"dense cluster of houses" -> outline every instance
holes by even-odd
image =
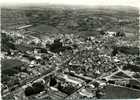
[[[14,42],[15,46],[19,45],[26,48],[21,49],[21,48],[13,50],[11,49],[8,51],[10,52],[2,51],[2,59],[18,59],[27,64],[27,66],[26,67],[22,66],[20,67],[27,70],[24,72],[20,72],[16,74],[13,75],[13,77],[18,77],[18,80],[22,83],[26,82],[27,80],[32,79],[37,76],[41,76],[43,72],[44,73],[47,72],[49,73],[54,70],[66,60],[72,58],[69,63],[65,66],[62,67],[65,68],[65,69],[55,75],[55,77],[50,76],[49,78],[46,78],[50,80],[47,83],[45,79],[43,79],[43,83],[39,84],[34,83],[29,87],[25,89],[25,94],[28,96],[39,93],[39,92],[46,91],[47,94],[49,90],[50,91],[58,91],[63,93],[67,96],[73,93],[79,88],[85,84],[90,80],[90,82],[92,78],[97,78],[104,74],[109,73],[111,74],[117,70],[116,67],[120,67],[121,64],[126,64],[130,62],[134,63],[133,59],[130,58],[132,57],[126,57],[124,53],[122,53],[120,49],[116,49],[115,45],[118,45],[118,40],[123,41],[124,34],[109,31],[105,32],[98,37],[91,36],[85,39],[79,36],[75,36],[72,34],[58,34],[57,36],[53,37],[47,37],[46,40],[42,40],[36,37],[30,36],[22,35],[18,33],[11,32],[1,31],[16,40]],[[96,93],[99,92],[98,88],[95,84],[90,86],[91,90],[85,88],[78,93],[81,95],[86,95],[90,97],[96,96],[101,93]],[[123,81],[115,81],[115,84],[126,86],[129,82]],[[106,84],[106,82],[97,82],[99,85],[99,87],[102,86],[102,83]],[[35,91],[37,87],[41,87],[39,91]],[[65,72],[69,73],[69,75],[64,75]],[[77,78],[87,79],[86,81],[84,80],[85,81]],[[46,88],[45,89],[44,84],[48,84]],[[30,94],[29,90],[33,92]],[[74,76],[76,76],[76,79],[74,79]],[[73,79],[70,79],[70,75],[71,77]],[[113,70],[116,69],[115,71]],[[86,92],[89,91],[91,92]]]

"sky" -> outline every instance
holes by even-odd
[[[77,5],[92,6],[96,6],[100,5],[101,7],[102,5],[109,6],[107,5],[112,6],[117,6],[115,5],[119,6],[117,5],[122,6],[131,6],[135,7],[140,8],[140,0],[0,0],[0,6],[10,6],[8,5],[15,6],[25,5],[36,4],[34,5],[43,4],[48,4],[52,5],[50,4],[61,5],[75,5],[73,6]]]

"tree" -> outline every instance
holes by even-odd
[[[113,56],[117,56],[115,55],[119,52],[118,51],[117,47],[113,47],[113,50],[111,55]]]
[[[39,93],[40,92],[44,90],[45,88],[45,87],[42,83],[39,82],[33,83],[31,88],[31,86],[28,86],[25,90],[25,95],[28,96]]]
[[[1,50],[4,51],[9,51],[11,49],[15,49],[14,40],[13,38],[7,35],[5,34],[7,33],[1,33],[2,40],[1,41]]]
[[[57,53],[58,53],[62,50],[63,46],[62,47],[62,42],[60,42],[60,39],[56,39],[55,41],[54,39],[54,43],[50,46],[50,51]]]
[[[33,90],[34,95],[35,94],[40,92],[44,90],[45,88],[45,87],[41,82],[37,82],[32,84]]]
[[[26,88],[25,91],[25,95],[28,96],[32,95],[33,93],[33,88],[30,86]]]
[[[57,84],[57,82],[55,78],[56,77],[51,77],[50,80],[50,86],[53,86]]]

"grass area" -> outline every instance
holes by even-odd
[[[24,65],[24,63],[19,60],[15,59],[2,59],[2,63],[1,61],[2,66],[2,68],[1,66],[2,71],[11,69],[20,67]]]
[[[128,70],[136,72],[140,72],[140,66],[128,64],[129,65],[124,66],[123,69],[124,70]]]
[[[122,72],[120,72],[116,74],[115,75],[125,78],[131,78]]]
[[[139,49],[138,47],[133,47],[121,46],[123,47],[118,47],[119,51],[126,54],[137,55],[139,55],[140,54]]]
[[[106,95],[101,98],[102,99],[131,99],[140,98],[140,91],[136,91],[128,88],[115,86],[109,85],[102,91],[105,91]]]
[[[35,47],[34,47],[30,45],[20,45],[22,44],[18,45],[15,46],[17,50],[18,50],[22,52],[31,51],[33,51]]]
[[[46,24],[40,24],[33,26],[27,29],[28,31],[35,32],[33,34],[31,33],[29,34],[37,37],[42,37],[46,35],[47,37],[49,33],[49,35],[54,34],[60,33],[60,30],[56,28]]]
[[[27,65],[19,60],[15,59],[2,59],[1,64],[2,68],[1,66],[2,76],[2,82],[6,81],[4,82],[9,81],[11,75],[12,77],[13,75],[18,73],[22,71],[21,68],[22,67],[24,66],[25,68],[26,66]]]
[[[135,78],[140,78],[140,74],[136,74],[132,76]]]
[[[140,87],[140,82],[139,82],[135,80],[131,79],[130,81],[129,79],[130,85],[135,85]]]
[[[42,33],[51,33],[55,34],[59,32],[59,30],[58,30],[54,27],[44,24],[41,24],[28,28],[29,31],[37,32]]]

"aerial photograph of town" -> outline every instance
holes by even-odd
[[[139,19],[140,14],[138,8],[129,6],[93,6],[95,7],[87,6],[49,5],[33,5],[31,6],[11,7],[9,6],[1,8],[1,94],[2,100],[84,100],[107,99],[140,99],[140,61]]]

